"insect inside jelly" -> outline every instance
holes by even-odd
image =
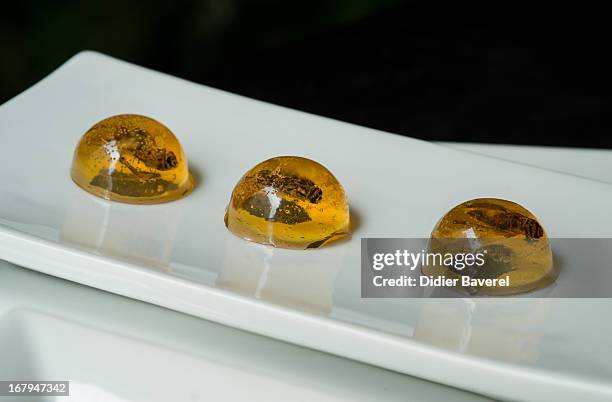
[[[305,158],[293,156],[284,156],[270,159],[259,164],[247,172],[235,186],[225,216],[225,223],[228,229],[236,235],[250,241],[277,247],[299,249],[316,248],[335,240],[345,237],[349,234],[349,206],[344,190],[332,173],[319,163]]]
[[[193,179],[189,172],[187,159],[178,140],[170,130],[158,121],[145,116],[130,114],[111,116],[99,122],[83,135],[75,151],[72,164],[71,177],[76,184],[90,193],[105,199],[127,203],[144,204],[162,203],[178,199],[188,194],[194,187]]]
[[[459,287],[471,294],[490,295],[504,295],[521,293],[535,290],[547,286],[557,278],[558,273],[554,265],[551,244],[543,227],[533,214],[519,204],[501,199],[483,198],[467,201],[455,207],[442,217],[433,230],[429,244],[429,253],[445,255],[449,253],[454,255],[461,254],[474,256],[469,258],[469,266],[465,261],[458,265],[446,265],[434,259],[432,264],[422,266],[422,272],[428,276],[456,279]],[[482,280],[463,282],[462,277]],[[483,279],[495,279],[489,285],[484,284]]]

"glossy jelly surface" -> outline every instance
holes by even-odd
[[[271,158],[259,164],[245,174],[234,188],[225,216],[225,223],[228,229],[236,235],[248,240],[277,247],[298,249],[315,248],[349,234],[349,206],[344,190],[336,178],[322,165],[306,158],[291,156]]]
[[[463,286],[463,290],[472,294],[493,295],[501,295],[521,293],[545,287],[555,280],[558,274],[554,266],[551,245],[544,229],[533,214],[519,204],[502,199],[485,198],[471,200],[458,205],[442,217],[433,230],[429,245],[429,252],[442,253],[484,253],[484,266],[462,267],[461,270],[443,265],[422,267],[423,274],[434,276],[444,276],[448,278],[457,278],[463,276],[479,279],[509,278],[509,286],[499,286],[499,282],[494,286]]]
[[[105,199],[127,203],[144,204],[162,203],[178,199],[188,194],[194,188],[193,180],[189,172],[187,159],[178,140],[168,128],[154,119],[145,116],[126,114],[109,117],[97,123],[83,135],[75,151],[70,174],[74,182],[88,192]]]

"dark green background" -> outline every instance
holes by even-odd
[[[80,50],[91,49],[187,79],[275,103],[355,123],[425,139],[598,147],[612,147],[609,118],[609,54],[607,12],[580,4],[567,9],[557,4],[533,3],[521,8],[510,3],[491,6],[383,0],[310,1],[306,2],[223,0],[147,2],[110,1],[96,3],[80,1],[33,2],[5,4],[0,17],[0,102],[6,101],[52,71]]]

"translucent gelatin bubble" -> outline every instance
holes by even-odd
[[[502,199],[485,198],[471,200],[458,205],[442,217],[435,227],[431,235],[428,252],[445,256],[449,254],[455,255],[464,254],[452,264],[441,263],[432,257],[432,264],[423,265],[422,270],[424,274],[436,277],[458,278],[458,286],[473,294],[498,295],[522,293],[544,287],[554,281],[558,274],[554,266],[550,242],[544,229],[533,214],[519,204]],[[482,281],[461,281],[464,276]],[[483,279],[496,279],[486,283]],[[507,277],[508,281],[498,281]],[[470,254],[474,257],[464,257]]]
[[[234,188],[225,216],[225,223],[228,229],[238,236],[248,240],[277,247],[302,249],[318,247],[349,234],[349,206],[343,188],[335,177],[322,165],[306,158],[290,156],[272,158],[259,164],[245,174]]]
[[[71,176],[75,183],[90,193],[105,199],[127,203],[150,204],[167,202],[183,197],[193,189],[193,180],[189,172],[187,159],[178,140],[168,128],[154,119],[138,115],[126,114],[109,117],[97,123],[84,134],[75,151],[72,165]]]

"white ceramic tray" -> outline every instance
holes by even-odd
[[[612,324],[609,318],[611,300],[508,299],[448,300],[402,299],[370,300],[360,299],[359,262],[361,237],[425,237],[442,213],[466,199],[487,196],[507,198],[521,203],[537,214],[552,237],[612,237],[612,215],[609,210],[612,186],[463,152],[274,106],[173,78],[87,51],[78,55],[40,83],[0,107],[0,142],[3,173],[0,183],[0,258],[29,268],[236,327],[503,399],[545,401],[608,400],[612,399]],[[258,162],[274,155],[303,155],[324,163],[342,181],[350,199],[354,224],[353,240],[317,250],[293,251],[274,249],[242,241],[227,232],[221,219],[232,188],[243,173]],[[84,131],[101,118],[120,113],[137,113],[152,116],[169,126],[182,141],[199,184],[192,195],[175,203],[153,206],[135,206],[101,201],[75,187],[68,176],[73,148]]]
[[[0,379],[38,380],[45,379],[70,380],[70,398],[26,398],[0,397],[1,402],[243,402],[392,402],[405,401],[409,394],[409,402],[494,402],[487,398],[453,388],[252,334],[141,302],[78,285],[0,261]],[[379,392],[381,387],[385,388],[384,395]]]

